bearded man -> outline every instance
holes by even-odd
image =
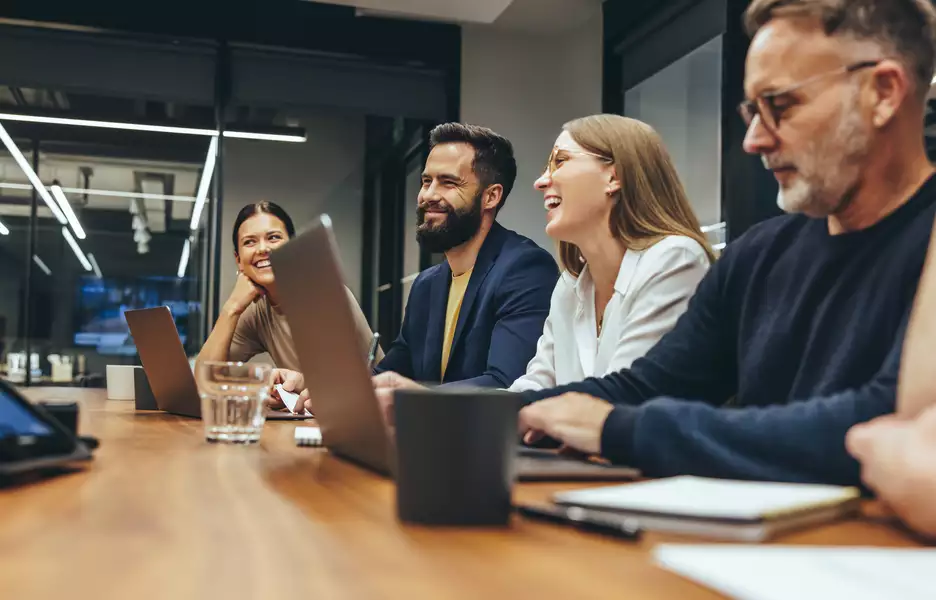
[[[433,253],[444,253],[445,261],[422,272],[412,284],[400,333],[374,371],[391,372],[426,383],[505,388],[524,373],[528,362],[532,359],[548,313],[553,290],[558,278],[558,268],[552,256],[529,239],[498,225],[496,218],[514,185],[517,169],[511,142],[487,128],[459,123],[447,123],[434,128],[430,135],[430,152],[423,171],[417,209],[419,245]]]

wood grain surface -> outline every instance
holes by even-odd
[[[135,413],[131,402],[105,401],[102,389],[30,389],[30,399],[78,400],[82,405],[81,432],[102,440],[94,460],[77,472],[0,489],[0,599],[120,598],[130,600],[203,598],[292,600],[496,598],[571,599],[710,599],[722,597],[652,565],[651,550],[655,543],[680,539],[648,533],[642,542],[629,543],[517,518],[504,529],[431,528],[404,526],[396,520],[393,482],[335,458],[323,449],[295,447],[292,439],[296,422],[268,422],[259,445],[250,447],[210,445],[203,441],[201,421],[157,413]],[[914,546],[914,541],[884,519],[867,517],[780,538],[781,543],[836,545]],[[520,484],[514,498],[526,502],[546,500],[553,492],[582,485]]]

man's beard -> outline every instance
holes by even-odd
[[[840,211],[852,196],[861,172],[861,164],[868,151],[871,140],[871,132],[857,108],[857,92],[846,102],[838,125],[833,132],[823,139],[816,140],[809,144],[808,151],[797,163],[797,180],[785,190],[781,185],[777,199],[778,206],[787,213],[802,213],[815,218],[827,217]]]
[[[417,240],[421,247],[432,253],[442,253],[467,242],[479,231],[483,213],[481,203],[483,190],[476,195],[467,211],[460,212],[453,209],[447,204],[443,206],[447,212],[444,222],[439,225],[435,226],[425,220],[426,210],[422,207],[417,207]]]

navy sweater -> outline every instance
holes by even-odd
[[[526,394],[529,401],[580,391],[613,402],[616,406],[604,424],[601,441],[602,454],[614,462],[636,466],[652,477],[686,474],[715,477],[843,484],[859,484],[859,466],[844,449],[845,432],[853,425],[893,411],[903,334],[924,262],[936,208],[936,180],[934,176],[907,203],[879,223],[862,231],[831,237],[825,220],[786,215],[761,223],[729,246],[701,283],[676,327],[628,370],[550,390]]]

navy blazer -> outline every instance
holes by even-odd
[[[506,388],[524,373],[536,350],[549,311],[551,296],[558,279],[558,267],[552,256],[529,239],[504,228],[495,222],[479,252],[460,310],[444,381],[441,377],[441,362],[447,304],[452,276],[447,260],[426,270],[419,275],[412,285],[400,334],[377,367],[376,372],[393,371],[416,381],[428,383],[455,383],[479,387]]]

